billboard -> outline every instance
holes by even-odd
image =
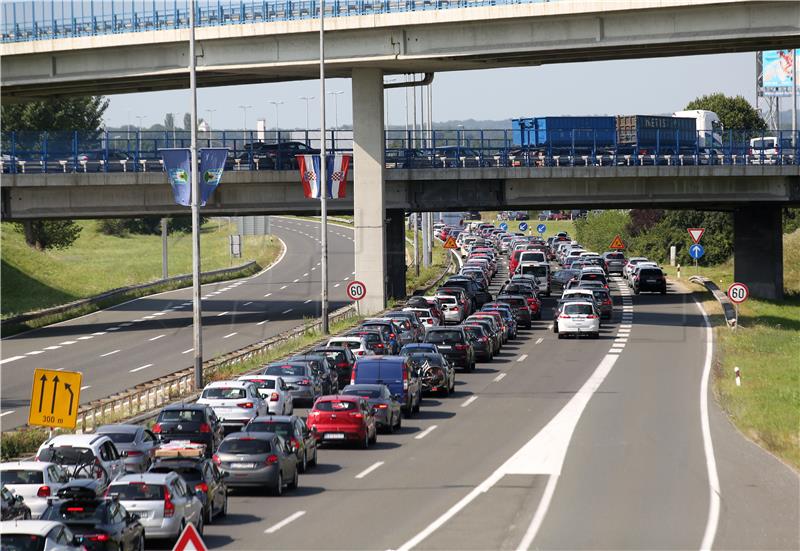
[[[777,50],[758,52],[757,63],[758,93],[763,96],[786,96],[791,95],[792,90],[794,50]]]

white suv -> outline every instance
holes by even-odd
[[[255,384],[247,381],[218,381],[210,384],[205,387],[201,396],[197,403],[207,405],[211,407],[225,429],[231,429],[238,430],[252,419],[260,415],[268,415],[268,408],[266,403],[259,393]]]
[[[71,478],[103,478],[103,473],[91,468],[95,465],[103,467],[108,477],[107,481],[112,481],[125,474],[124,461],[111,438],[102,434],[66,434],[53,437],[42,444],[36,454],[36,461],[50,462],[58,464],[65,468]]]

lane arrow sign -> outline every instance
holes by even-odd
[[[58,376],[55,376],[53,380],[53,390],[51,406],[51,414],[53,414],[55,409],[57,390],[59,380]]]
[[[65,390],[70,393],[69,411],[69,415],[72,415],[72,410],[73,406],[74,396],[73,392],[69,383],[65,383],[64,386],[65,386]]]
[[[41,382],[40,394],[39,405],[39,410],[38,408],[39,413],[41,413],[46,382],[47,382],[47,376],[43,374],[40,380]]]
[[[700,243],[699,242],[705,232],[705,228],[688,228],[687,230],[694,244]]]

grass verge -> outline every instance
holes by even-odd
[[[442,274],[449,264],[448,257],[451,253],[442,247],[442,243],[437,239],[433,239],[432,262],[430,266],[424,267],[420,260],[419,274],[417,275],[414,265],[408,265],[406,274],[407,294],[411,295],[418,289],[423,288],[429,285]],[[411,242],[406,244],[410,257],[413,258],[413,242],[414,234],[413,230],[406,230],[406,236]],[[421,259],[422,255],[422,236],[420,231],[418,246]]]

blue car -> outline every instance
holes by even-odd
[[[350,385],[374,384],[386,385],[391,393],[400,403],[406,417],[411,417],[414,413],[419,411],[422,394],[422,384],[417,371],[405,356],[366,356],[358,359],[354,365]]]

